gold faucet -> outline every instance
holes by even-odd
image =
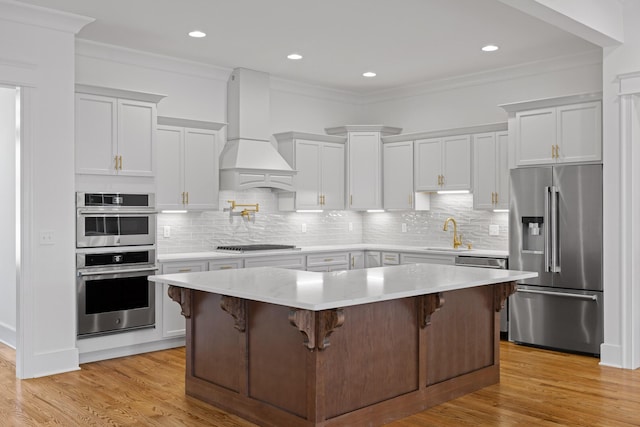
[[[452,217],[448,217],[445,221],[443,228],[444,231],[448,231],[448,224],[450,220],[453,224],[454,228],[453,235],[453,245],[454,249],[456,249],[460,246],[462,245],[462,240],[460,235],[458,235],[457,228],[457,224],[454,218]]]

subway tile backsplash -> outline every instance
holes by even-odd
[[[317,213],[278,212],[277,207],[277,194],[268,189],[258,189],[239,192],[225,191],[220,192],[220,211],[191,212],[184,214],[158,214],[158,252],[162,254],[171,253],[213,251],[217,245],[257,243],[276,243],[306,246],[364,243],[392,244],[418,246],[450,246],[452,241],[452,231],[446,232],[442,230],[444,220],[451,215],[457,220],[464,242],[472,242],[474,248],[508,250],[508,214],[472,210],[472,195],[431,195],[431,211],[417,212],[403,212],[365,213],[346,211],[329,211]],[[260,211],[248,221],[240,216],[232,216],[221,209],[229,206],[227,199],[243,204],[260,204]],[[499,225],[499,236],[489,236],[489,224]],[[164,237],[165,226],[169,226],[170,237]],[[407,232],[402,232],[402,223],[406,224]]]

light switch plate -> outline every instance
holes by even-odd
[[[492,236],[499,236],[499,225],[493,224],[492,223],[489,227],[489,235]]]
[[[307,231],[307,227],[306,223],[302,223],[301,226],[301,231],[302,233],[306,233]]]
[[[348,231],[351,232],[353,231],[353,224],[354,223],[350,222],[348,224]]]
[[[51,245],[55,244],[55,235],[54,231],[48,230],[42,230],[39,235],[39,239],[40,245]]]
[[[408,232],[407,231],[407,225],[406,223],[402,223],[401,226],[401,231],[404,233]]]
[[[169,226],[163,226],[163,237],[166,238],[170,238],[171,234],[171,227]]]

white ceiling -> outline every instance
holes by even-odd
[[[512,8],[496,0],[168,0],[19,0],[32,4],[96,18],[78,34],[79,38],[231,68],[243,67],[267,72],[275,76],[361,94],[536,61],[600,49],[592,44]],[[485,54],[479,48],[488,43],[500,45],[500,51]],[[196,28],[209,35],[201,40],[188,37],[187,33]],[[304,55],[304,59],[295,62],[285,58],[292,51]],[[360,76],[364,71],[374,71],[379,75],[373,79]]]

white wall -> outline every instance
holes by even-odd
[[[3,202],[0,208],[0,224],[5,224],[5,232],[0,242],[0,341],[15,348],[16,340],[16,242],[14,232],[16,221],[16,206],[15,202],[16,194],[15,164],[16,156],[16,89],[0,87],[0,198]]]
[[[12,1],[0,1],[0,40],[11,40],[11,43],[0,43],[0,83],[20,86],[23,99],[21,106],[23,112],[21,146],[21,238],[19,296],[20,305],[18,313],[17,334],[16,372],[19,377],[31,377],[78,369],[78,353],[75,343],[75,286],[74,231],[75,227],[74,196],[74,69],[74,34],[89,21],[69,14],[51,12]],[[43,231],[51,231],[55,235],[53,244],[39,245],[38,235]]]
[[[516,67],[465,77],[431,83],[427,85],[405,88],[368,97],[365,112],[370,122],[402,127],[404,133],[454,128],[507,121],[507,114],[499,105],[501,104],[590,92],[598,92],[602,90],[601,56],[598,51],[591,54]]]

